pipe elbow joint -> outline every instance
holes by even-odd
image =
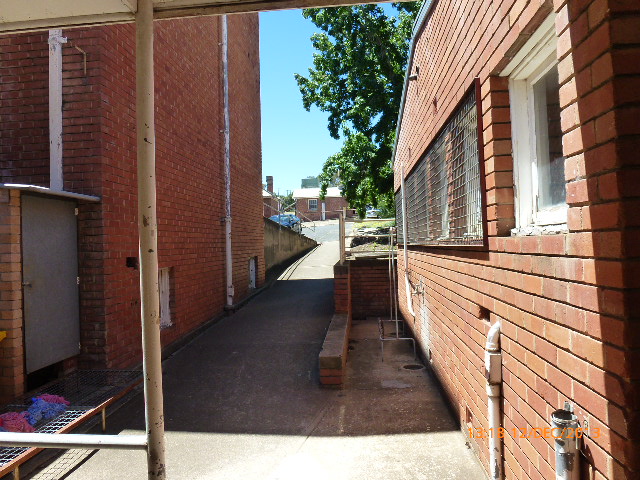
[[[500,342],[501,322],[497,320],[491,327],[487,335],[487,339],[485,349],[489,351],[495,352],[500,350]]]

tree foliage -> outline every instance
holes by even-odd
[[[307,77],[295,75],[307,111],[314,105],[328,114],[328,129],[333,138],[344,138],[344,145],[340,151],[326,160],[320,178],[323,194],[332,179],[339,178],[343,194],[352,206],[362,215],[367,205],[388,207],[392,204],[393,174],[391,158],[402,92],[412,26],[419,7],[419,2],[393,4],[394,14],[389,16],[381,6],[371,5],[304,10],[303,16],[311,20],[321,31],[311,37],[312,45],[317,51]]]

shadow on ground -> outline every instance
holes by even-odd
[[[333,390],[319,387],[317,359],[333,310],[332,266],[337,259],[337,241],[321,245],[271,287],[237,312],[214,325],[167,360],[164,365],[164,383],[168,473],[172,479],[453,479],[481,479],[484,475],[465,443],[438,390],[425,370],[405,370],[402,366],[415,362],[408,344],[400,342],[385,346],[385,362],[381,362],[376,325],[368,323],[355,324],[346,388]],[[77,479],[146,478],[145,456],[142,452],[105,450],[96,453],[64,478]],[[143,397],[139,394],[110,417],[108,423],[109,434],[144,430]]]

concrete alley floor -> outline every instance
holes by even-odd
[[[234,314],[216,324],[164,362],[164,378],[168,479],[299,480],[375,480],[448,479],[480,480],[486,478],[426,371],[402,369],[406,362],[415,363],[407,341],[385,345],[385,363],[381,362],[376,326],[366,322],[354,324],[349,376],[345,389],[323,389],[318,386],[317,356],[333,312],[333,265],[338,259],[338,242],[326,242],[292,267],[271,287]],[[144,452],[103,450],[91,456],[66,478],[73,480],[146,479],[146,458]],[[139,395],[108,418],[109,433],[141,433],[144,428],[143,396]]]

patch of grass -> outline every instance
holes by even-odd
[[[395,219],[390,221],[380,221],[372,222],[354,223],[354,229],[369,228],[388,228],[396,225]]]

